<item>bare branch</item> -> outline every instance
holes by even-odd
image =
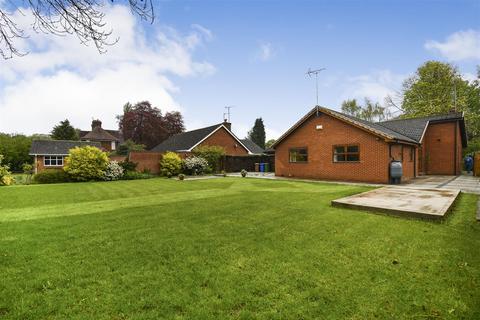
[[[24,4],[29,8],[34,19],[31,26],[35,32],[41,32],[58,36],[75,35],[81,43],[86,45],[92,41],[100,53],[104,53],[107,47],[116,44],[119,39],[111,39],[112,30],[105,30],[104,13],[102,9],[104,9],[105,1],[114,2],[114,0],[25,0]],[[5,59],[27,54],[19,50],[15,45],[15,40],[19,38],[25,38],[25,31],[19,27],[17,23],[13,20],[13,14],[0,7],[0,55]],[[154,18],[153,0],[124,0],[130,7],[131,11],[142,19],[153,22]],[[16,7],[12,1],[11,4],[12,10],[18,12],[22,9],[17,5]]]

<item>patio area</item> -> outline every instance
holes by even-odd
[[[388,186],[343,198],[332,201],[332,206],[341,207],[378,212],[405,217],[438,220],[446,216],[459,194],[460,190],[445,190],[437,189],[415,188]]]
[[[435,188],[449,190],[459,190],[463,192],[469,193],[480,194],[480,178],[465,174],[458,176],[440,176],[432,176],[428,175],[424,176],[420,176],[406,183],[405,186],[417,188]]]

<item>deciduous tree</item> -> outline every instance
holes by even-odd
[[[169,112],[162,116],[161,110],[151,105],[147,100],[133,105],[127,103],[124,107],[124,111],[123,115],[117,116],[119,123],[119,127],[122,132],[125,139],[130,139],[136,143],[145,145],[147,149],[151,149],[170,136],[184,131],[183,118],[179,112]]]

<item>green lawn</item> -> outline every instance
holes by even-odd
[[[446,223],[411,220],[330,207],[332,199],[364,191],[365,187],[340,185],[233,178],[192,181],[157,179],[148,180],[50,185],[0,187],[0,319],[354,319],[480,319],[480,224],[475,221],[476,196],[463,194]]]

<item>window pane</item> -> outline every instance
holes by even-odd
[[[336,154],[338,155],[334,155],[334,161],[337,162],[341,162],[345,161],[345,155],[343,154]]]
[[[63,165],[63,157],[58,157],[57,162],[58,165],[61,166]]]
[[[359,155],[357,154],[348,154],[347,157],[347,161],[359,161]]]
[[[291,150],[289,154],[289,161],[292,162],[296,162],[296,152],[293,150]]]
[[[359,147],[357,146],[348,146],[347,148],[347,152],[352,153],[358,153],[359,151]]]
[[[337,148],[336,146],[334,150],[335,152],[336,153],[344,153],[345,151],[345,147],[343,146],[337,146]]]
[[[46,165],[50,165],[50,158],[49,157],[45,157],[44,164]]]

